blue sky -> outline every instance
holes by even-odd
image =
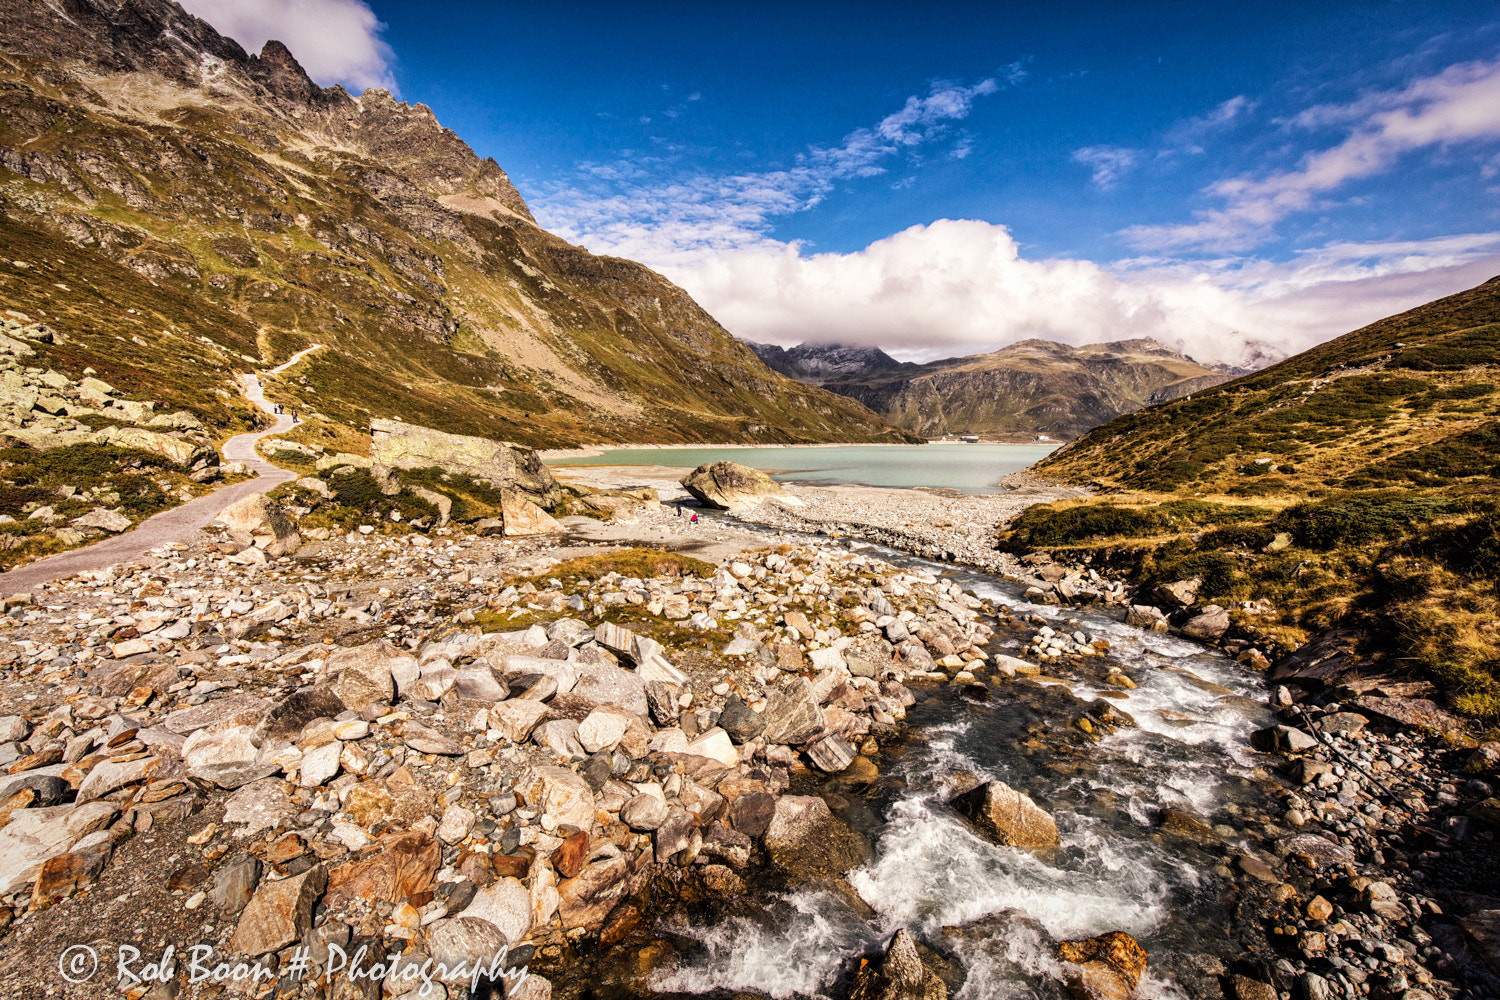
[[[1036,4],[421,4],[351,0],[191,0],[187,6],[255,50],[267,36],[285,40],[319,82],[385,86],[433,108],[441,121],[507,170],[544,226],[595,251],[640,259],[682,284],[733,332],[752,340],[873,342],[909,359],[972,353],[1031,335],[1078,342],[1151,335],[1205,359],[1235,361],[1282,354],[1500,273],[1500,4],[1488,3]]]

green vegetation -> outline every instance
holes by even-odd
[[[637,547],[616,552],[578,558],[562,562],[531,580],[535,583],[552,578],[568,583],[583,579],[596,579],[612,572],[628,577],[644,579],[652,577],[712,576],[715,570],[711,564],[689,556],[647,547]]]
[[[134,523],[179,504],[181,490],[204,490],[152,452],[109,446],[75,445],[38,452],[25,447],[0,448],[0,515],[13,520],[0,525],[0,566],[6,569],[76,546],[86,534],[71,528],[69,522],[100,507],[123,514]],[[50,516],[31,516],[50,508]]]
[[[1358,330],[1253,375],[1112,421],[1038,464],[1039,473],[1096,486],[1097,498],[1030,509],[1000,537],[1001,546],[1017,553],[1042,548],[1126,574],[1140,586],[1201,576],[1200,598],[1220,603],[1255,601],[1254,610],[1235,609],[1235,624],[1273,650],[1286,651],[1328,627],[1353,628],[1365,637],[1363,650],[1375,669],[1428,676],[1440,685],[1451,708],[1491,722],[1500,720],[1500,467],[1500,278]]]

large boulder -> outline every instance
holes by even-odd
[[[1048,848],[1057,846],[1060,842],[1056,824],[1053,818],[1024,794],[999,781],[990,781],[954,798],[950,804],[986,835],[1004,845],[1022,848]]]
[[[1202,613],[1191,618],[1182,626],[1182,634],[1188,637],[1205,641],[1213,641],[1221,638],[1230,627],[1231,621],[1229,612],[1220,606],[1212,605],[1205,609]]]
[[[157,454],[180,468],[188,468],[201,461],[217,465],[219,458],[217,451],[207,442],[189,437],[147,430],[135,427],[111,426],[98,432],[97,438],[105,443],[124,448],[132,448]]]
[[[777,800],[774,813],[764,836],[765,847],[775,865],[795,874],[815,875],[842,874],[864,862],[866,850],[858,835],[831,813],[825,801],[819,796],[784,795]]]
[[[228,506],[215,519],[226,528],[233,539],[243,545],[252,545],[265,551],[268,556],[275,557],[293,554],[302,544],[295,525],[272,501],[262,494],[254,494]]]
[[[732,462],[722,461],[701,465],[682,480],[681,485],[704,506],[714,509],[729,510],[744,510],[755,506],[768,497],[774,496],[786,503],[801,505],[766,473]]]
[[[487,480],[496,488],[521,491],[533,502],[550,511],[563,499],[562,490],[549,470],[532,449],[480,437],[450,434],[393,420],[377,419],[371,421],[372,457],[376,463],[402,469],[439,467],[447,471]]]

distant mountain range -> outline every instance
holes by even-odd
[[[753,343],[749,345],[767,366],[790,377],[860,401],[893,424],[929,438],[969,434],[1010,438],[1044,436],[1068,441],[1116,417],[1154,403],[1181,398],[1247,373],[1228,366],[1205,366],[1148,338],[1075,346],[1032,338],[990,353],[917,364],[898,361],[876,348],[805,344],[790,348]]]

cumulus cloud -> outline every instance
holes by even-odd
[[[1201,248],[1224,251],[1248,249],[1272,237],[1274,225],[1292,214],[1317,207],[1318,200],[1351,181],[1382,174],[1394,167],[1404,154],[1424,148],[1500,139],[1500,61],[1478,61],[1452,66],[1438,74],[1414,81],[1402,88],[1373,93],[1349,103],[1319,105],[1288,120],[1289,127],[1305,129],[1339,128],[1348,134],[1337,145],[1307,154],[1296,169],[1276,172],[1262,177],[1243,175],[1216,182],[1204,191],[1224,207],[1198,212],[1195,223],[1133,227],[1125,231],[1126,238],[1137,248],[1156,250]]]
[[[850,132],[837,146],[810,147],[787,169],[719,175],[692,171],[665,148],[582,167],[572,183],[546,189],[531,203],[544,226],[595,251],[644,261],[686,289],[733,333],[748,340],[783,344],[840,342],[881,347],[901,359],[922,361],[993,350],[1020,339],[1036,337],[1078,344],[1149,336],[1206,362],[1261,363],[1500,274],[1500,233],[1480,233],[1423,241],[1327,244],[1280,263],[1241,257],[1186,261],[1168,256],[1138,257],[1108,265],[1080,259],[1029,259],[1007,227],[983,221],[943,219],[903,230],[851,253],[821,253],[771,235],[775,220],[821,203],[844,181],[885,175],[898,165],[919,170],[923,152],[937,146],[953,156],[969,148],[960,126],[977,99],[999,91],[1001,84],[987,79],[972,86],[940,82],[873,125]],[[1167,132],[1154,156],[1192,153],[1191,140],[1238,121],[1254,107],[1247,98],[1235,97]],[[1078,151],[1074,158],[1095,172],[1094,183],[1107,187],[1146,152],[1103,145]],[[1455,102],[1463,80],[1428,89],[1427,105],[1393,97],[1390,108],[1369,107],[1362,120],[1394,110],[1437,114],[1433,101]],[[895,184],[910,182],[910,169]]]
[[[379,38],[384,26],[363,0],[182,0],[182,6],[252,52],[259,52],[266,41],[273,39],[283,42],[315,81],[323,85],[342,84],[358,93],[373,86],[395,90],[390,65],[393,60],[391,49]]]
[[[730,330],[745,339],[783,344],[834,342],[879,346],[903,360],[922,360],[984,352],[1031,336],[1075,344],[1151,336],[1202,361],[1247,364],[1293,353],[1384,316],[1481,282],[1500,272],[1500,233],[1484,233],[1426,241],[1330,244],[1287,263],[1230,260],[1194,264],[1141,258],[1110,267],[1075,259],[1027,260],[1006,227],[970,220],[942,220],[904,230],[853,253],[808,254],[792,245],[767,245],[700,256],[689,264],[663,268]]]

